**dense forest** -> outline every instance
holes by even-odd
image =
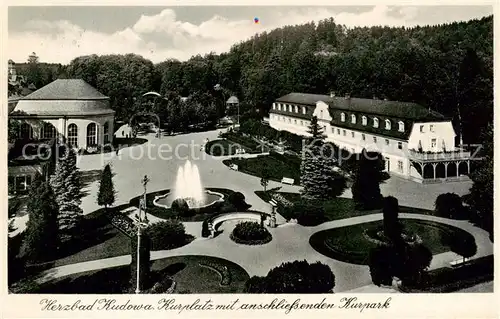
[[[179,100],[176,96],[195,96],[201,105],[216,104],[219,115],[224,111],[222,101],[232,95],[239,97],[243,109],[262,115],[268,112],[271,104],[277,97],[292,92],[328,94],[332,90],[338,95],[349,93],[352,97],[379,98],[416,102],[453,118],[455,124],[462,123],[465,143],[477,142],[481,132],[493,118],[493,16],[476,20],[439,25],[408,28],[402,27],[365,27],[347,28],[330,19],[315,23],[279,28],[234,45],[228,53],[196,56],[184,62],[169,60],[156,64],[135,54],[99,56],[95,55],[78,57],[65,66],[55,64],[29,63],[17,72],[25,74],[40,87],[59,77],[82,78],[111,98],[111,103],[120,119],[126,120],[141,107],[140,95],[149,91],[157,91],[168,97],[155,109],[167,122],[176,116]],[[216,84],[220,84],[220,90],[213,89]]]

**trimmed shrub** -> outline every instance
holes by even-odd
[[[240,192],[233,192],[235,193],[231,193],[228,197],[227,200],[235,209],[239,211],[248,209],[249,205],[245,202],[245,196]]]
[[[370,250],[369,259],[369,263],[370,273],[372,280],[373,284],[378,286],[383,285],[392,285],[392,276],[391,263],[390,248],[385,246],[379,246]]]
[[[443,243],[449,246],[450,250],[455,253],[461,256],[465,259],[465,258],[469,258],[473,256],[477,253],[477,246],[475,240],[473,236],[467,233],[463,233],[454,233],[444,237],[443,239]]]
[[[325,221],[325,211],[324,207],[320,204],[313,201],[302,200],[297,202],[291,207],[284,208],[290,212],[290,214],[286,214],[292,219],[297,219],[298,224],[305,226],[315,226],[320,224]]]
[[[399,206],[398,201],[395,197],[389,196],[384,198],[383,203],[383,224],[385,236],[393,241],[398,240],[401,238],[402,227],[398,219]]]
[[[318,262],[310,264],[305,260],[281,263],[283,264],[270,270],[266,277],[253,277],[248,280],[245,286],[245,291],[251,293],[332,293],[335,285],[335,277],[329,266]]]
[[[182,216],[187,216],[191,214],[190,209],[185,199],[181,198],[176,198],[172,203],[171,208],[175,215]]]
[[[184,245],[188,243],[193,239],[191,235],[186,234],[184,225],[180,222],[176,220],[168,220],[160,222],[151,225],[146,229],[145,233],[150,237],[151,241],[151,250],[164,250],[173,249]]]
[[[247,221],[237,224],[230,236],[232,240],[239,244],[254,245],[259,245],[267,243],[272,240],[272,236],[267,229],[256,222]]]
[[[440,217],[449,218],[463,218],[465,210],[463,206],[462,200],[460,196],[454,193],[445,193],[439,195],[436,199],[435,203],[435,207],[436,215]]]

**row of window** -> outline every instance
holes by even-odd
[[[423,133],[425,132],[425,125],[420,125],[420,132]],[[430,124],[429,126],[429,130],[430,132],[434,132],[434,125]]]
[[[303,126],[308,126],[310,121],[304,120],[293,119],[293,122],[292,119],[293,118],[276,115],[271,114],[270,117],[271,119],[279,121],[288,122],[288,123]]]
[[[286,111],[290,112],[299,113],[299,109],[298,105],[294,105],[277,103],[273,103],[273,109],[276,109],[280,111]],[[306,114],[306,107],[302,106],[301,108],[302,110],[302,114]]]
[[[391,130],[392,128],[392,124],[390,120],[386,118],[385,123],[385,129],[387,130]],[[404,122],[399,120],[398,125],[398,131],[403,132],[405,131]],[[375,128],[379,128],[379,119],[375,117],[374,119],[373,117],[373,127]],[[368,125],[368,119],[366,116],[362,116],[362,125],[364,126]],[[357,123],[357,119],[356,115],[352,114],[351,115],[351,121],[352,125]],[[346,120],[346,115],[345,113],[341,113],[341,122],[345,122]]]
[[[87,146],[97,145],[98,128],[96,123],[91,123],[87,125],[87,134],[86,138],[87,142]],[[69,146],[78,147],[78,126],[73,123],[68,125],[67,134],[67,140]],[[57,137],[57,131],[55,127],[50,123],[45,122],[42,127],[40,134],[41,138],[45,139],[49,139]],[[29,139],[33,137],[33,131],[32,127],[29,123],[23,122],[20,127],[20,139]],[[108,144],[110,141],[109,125],[107,121],[103,126],[104,140],[104,144]]]
[[[347,132],[344,128],[341,133],[341,129],[338,128],[335,130],[335,128],[331,128],[332,134],[335,134],[335,131],[337,132],[337,135],[347,136]],[[366,141],[366,135],[363,133],[361,133],[361,137],[362,141]],[[352,138],[356,138],[356,132],[352,131],[351,132],[351,136]],[[390,141],[389,139],[385,139],[385,143],[388,147],[390,145]],[[378,142],[377,136],[373,136],[373,142],[376,143]],[[402,149],[402,142],[397,142],[398,144],[398,149]]]

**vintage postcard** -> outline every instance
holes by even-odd
[[[201,3],[187,6],[104,5],[52,6],[5,6],[5,40],[3,44],[2,120],[5,130],[5,177],[2,191],[5,214],[5,243],[2,318],[105,317],[116,315],[127,317],[245,318],[266,317],[436,317],[497,318],[494,291],[494,176],[493,172],[494,100],[494,6],[490,4],[410,6],[406,4],[336,5],[233,4]]]

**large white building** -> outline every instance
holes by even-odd
[[[311,117],[316,116],[328,140],[352,153],[360,153],[363,149],[381,152],[386,161],[386,169],[389,173],[420,182],[438,182],[463,179],[470,171],[470,152],[466,152],[455,145],[456,134],[449,118],[414,103],[371,99],[351,98],[350,96],[338,97],[334,94],[322,95],[299,93],[291,93],[277,99],[270,112],[269,125],[274,128],[306,136]]]
[[[49,139],[59,137],[65,139],[67,144],[78,149],[86,149],[103,145],[112,144],[113,139],[114,111],[110,108],[109,98],[81,79],[59,79],[18,100],[13,111],[9,114],[9,118],[17,120],[21,122],[19,135],[21,139]]]

